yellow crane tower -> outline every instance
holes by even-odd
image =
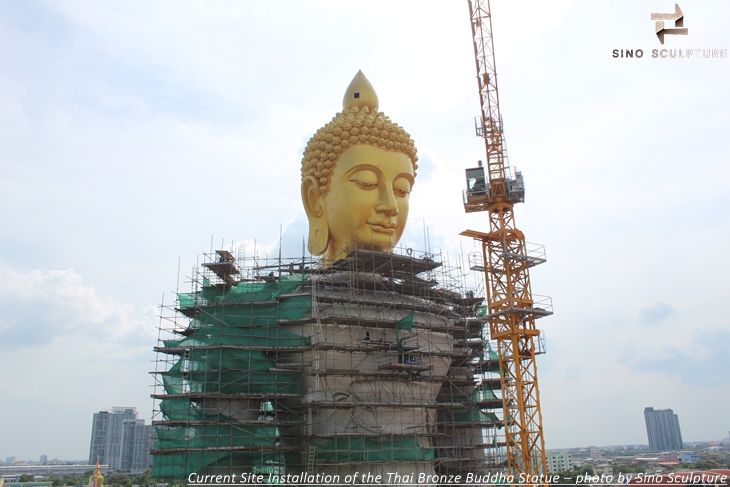
[[[508,166],[499,103],[489,0],[469,0],[481,109],[481,115],[475,119],[477,135],[484,138],[486,146],[486,171],[480,160],[478,167],[466,169],[467,188],[464,192],[464,206],[467,213],[485,211],[489,216],[489,232],[467,230],[461,234],[473,238],[481,243],[482,251],[476,260],[470,258],[470,268],[484,271],[490,337],[496,344],[499,357],[508,473],[528,484],[542,483],[547,474],[537,375],[536,356],[544,352],[543,339],[535,324],[536,319],[553,313],[551,298],[532,296],[529,274],[530,267],[545,262],[544,247],[526,244],[523,233],[516,227],[513,209],[515,203],[524,202],[524,183],[522,175]]]

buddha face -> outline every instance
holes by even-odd
[[[332,261],[340,259],[357,246],[380,251],[388,251],[396,245],[402,235],[407,220],[409,205],[409,195],[414,182],[413,164],[407,155],[364,144],[351,146],[342,152],[331,172],[328,192],[322,196],[317,189],[316,180],[305,178],[302,185],[302,195],[310,222],[310,252],[319,253],[326,252],[326,259]],[[319,228],[319,234],[311,232],[311,228]]]

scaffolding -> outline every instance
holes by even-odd
[[[162,306],[155,378],[153,422],[159,439],[152,451],[154,459],[153,476],[160,478],[185,478],[190,474],[260,474],[270,478],[285,474],[371,475],[442,475],[499,472],[505,463],[499,360],[489,341],[483,284],[467,287],[468,266],[460,261],[454,267],[440,255],[401,249],[387,253],[359,249],[327,268],[312,259],[262,259],[220,250],[204,255],[204,262],[193,270],[190,293],[178,293],[174,306]]]

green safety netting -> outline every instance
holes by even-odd
[[[482,371],[485,372],[500,373],[499,365],[498,361],[500,356],[489,348],[480,357],[482,365]]]
[[[160,402],[160,409],[165,419],[172,421],[210,421],[214,422],[223,421],[229,421],[234,418],[222,414],[205,412],[187,398],[169,398]]]
[[[444,420],[450,422],[464,423],[483,422],[491,422],[498,421],[498,417],[494,413],[488,412],[484,412],[479,409],[473,409],[466,412],[451,414],[447,412],[444,412]]]
[[[220,424],[207,424],[203,425],[193,425],[169,429],[157,428],[157,443],[156,447],[161,449],[180,448],[198,449],[209,447],[225,447],[274,446],[278,432],[275,426],[258,425],[254,426],[248,425]]]
[[[416,438],[394,439],[389,439],[381,441],[364,437],[344,437],[332,439],[323,444],[311,440],[310,448],[316,448],[316,454],[319,462],[369,462],[373,463],[382,462],[419,461],[435,460],[434,448],[421,447]]]
[[[486,359],[491,360],[498,360],[500,356],[489,347],[486,352],[488,352],[486,354],[482,355],[482,360]]]
[[[499,398],[495,395],[493,391],[488,389],[477,389],[470,393],[465,392],[453,394],[453,401],[461,402],[462,401],[474,401],[476,402],[481,401],[498,400]]]
[[[162,455],[153,453],[153,466],[151,476],[159,478],[184,478],[193,473],[199,473],[206,467],[216,465],[219,461],[224,462],[230,455],[225,452],[175,452]]]
[[[163,386],[167,394],[182,394],[185,381],[191,392],[254,393],[300,393],[300,374],[293,372],[272,371],[276,365],[274,361],[266,357],[262,351],[225,348],[216,348],[212,349],[191,349],[163,375]],[[298,346],[306,343],[307,339],[298,336]]]
[[[267,283],[243,283],[228,289],[206,287],[198,293],[179,295],[180,309],[195,307],[195,317],[187,327],[192,333],[183,339],[163,341],[164,347],[182,356],[161,376],[166,395],[179,395],[185,393],[260,393],[298,394],[302,391],[300,373],[277,371],[275,361],[259,350],[252,350],[245,347],[264,347],[274,349],[282,347],[301,347],[309,344],[309,339],[283,329],[276,323],[304,318],[312,311],[311,296],[281,296],[294,292],[309,276],[282,276],[281,280]],[[200,473],[209,467],[235,465],[278,470],[284,465],[295,461],[300,453],[289,454],[262,450],[277,445],[279,432],[275,425],[237,425],[232,417],[206,411],[187,397],[169,397],[161,401],[160,408],[165,420],[188,422],[186,426],[157,428],[158,439],[154,453],[153,477],[182,478],[193,472]],[[216,448],[252,448],[257,451],[220,452]],[[263,401],[261,411],[270,411],[274,408],[269,401]]]
[[[272,346],[285,347],[309,345],[309,339],[274,326],[269,326],[264,328],[209,327],[196,329],[190,336],[181,340],[164,340],[163,343],[166,348],[183,348],[206,347],[223,345],[240,346],[254,346],[261,347]]]
[[[472,399],[475,401],[483,401],[498,400],[499,398],[495,395],[493,391],[488,389],[478,389],[473,392]]]
[[[199,293],[184,293],[178,295],[179,304],[181,308],[186,308],[204,306],[220,303],[250,303],[271,301],[277,299],[280,295],[291,293],[305,281],[309,278],[309,275],[295,275],[291,276],[282,276],[276,281],[261,283],[242,282],[235,286],[230,288],[203,287]]]
[[[415,312],[411,312],[411,313],[407,315],[396,323],[396,330],[401,329],[411,332],[414,321],[415,317]]]
[[[311,311],[311,297],[307,296],[290,298],[277,304],[263,304],[253,303],[233,304],[229,303],[224,306],[203,306],[198,309],[194,320],[190,323],[190,328],[195,329],[213,326],[225,326],[229,327],[246,326],[267,326],[272,325],[279,321],[287,321],[298,320],[308,315]]]
[[[396,336],[397,348],[399,353],[404,353],[403,343],[403,339],[399,337],[399,330],[402,329],[411,332],[413,324],[415,317],[415,312],[412,312],[400,320],[396,324]]]
[[[208,468],[217,466],[224,467],[253,467],[254,472],[281,471],[281,465],[295,463],[299,453],[281,452],[202,452],[192,451],[190,452],[178,452],[162,454],[155,454],[154,463],[151,476],[159,478],[186,478],[192,473],[202,473]]]
[[[254,372],[242,370],[227,370],[225,371],[204,371],[188,373],[191,392],[217,392],[229,394],[236,393],[250,393],[254,394],[263,393],[296,394],[301,392],[300,373],[264,372]]]
[[[164,388],[166,394],[180,394],[183,390],[183,381],[182,366],[184,359],[180,359],[168,370],[166,374],[162,376],[162,380]]]

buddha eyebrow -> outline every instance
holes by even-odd
[[[364,165],[359,165],[351,169],[345,173],[344,177],[351,177],[359,172],[368,171],[375,173],[376,177],[380,177],[383,175],[381,170],[376,166],[371,165],[367,164],[362,164]]]

